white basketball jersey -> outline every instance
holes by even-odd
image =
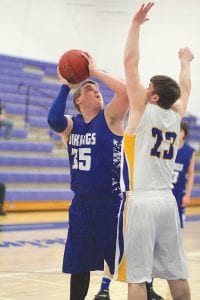
[[[146,107],[140,123],[137,128],[134,135],[124,134],[122,150],[123,152],[122,158],[121,187],[123,191],[149,190],[172,189],[172,177],[175,159],[177,152],[179,142],[180,124],[181,120],[179,114],[175,112],[171,109],[167,110],[162,108],[157,105],[148,103]]]

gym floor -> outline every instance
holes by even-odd
[[[69,298],[69,276],[61,272],[64,247],[67,231],[68,214],[62,210],[57,212],[37,212],[9,213],[5,216],[0,216],[0,300],[30,300],[35,299],[42,300],[46,299],[51,300],[61,300]],[[200,207],[187,209],[188,218],[185,229],[182,232],[189,267],[190,277],[190,285],[193,300],[200,300]],[[116,300],[127,300],[127,284],[113,281],[110,288],[111,299]],[[90,285],[87,300],[92,300],[94,296],[98,291],[100,286],[102,272],[92,272]],[[154,282],[155,290],[167,300],[172,299],[170,295],[166,281],[157,279]]]

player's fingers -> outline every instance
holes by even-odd
[[[89,57],[91,57],[90,53],[85,51],[82,53],[84,53]]]
[[[146,15],[154,4],[153,2],[149,2],[144,8],[144,12]]]
[[[58,67],[57,65],[57,74],[61,75],[60,74],[59,65]]]
[[[87,52],[82,52],[81,54],[83,57],[87,59],[88,62],[90,58],[91,60],[91,55]]]

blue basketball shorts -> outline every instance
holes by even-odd
[[[120,197],[113,199],[86,199],[76,197],[75,196],[69,209],[69,226],[63,261],[63,272],[73,274],[96,270],[104,270],[104,261],[108,264],[111,274],[114,274],[115,249],[116,245],[117,223],[118,214],[120,203]]]

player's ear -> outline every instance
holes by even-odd
[[[81,97],[79,96],[76,100],[76,104],[79,105],[81,102]]]
[[[158,102],[159,98],[160,97],[156,94],[152,94],[149,100],[149,102],[153,104]]]

